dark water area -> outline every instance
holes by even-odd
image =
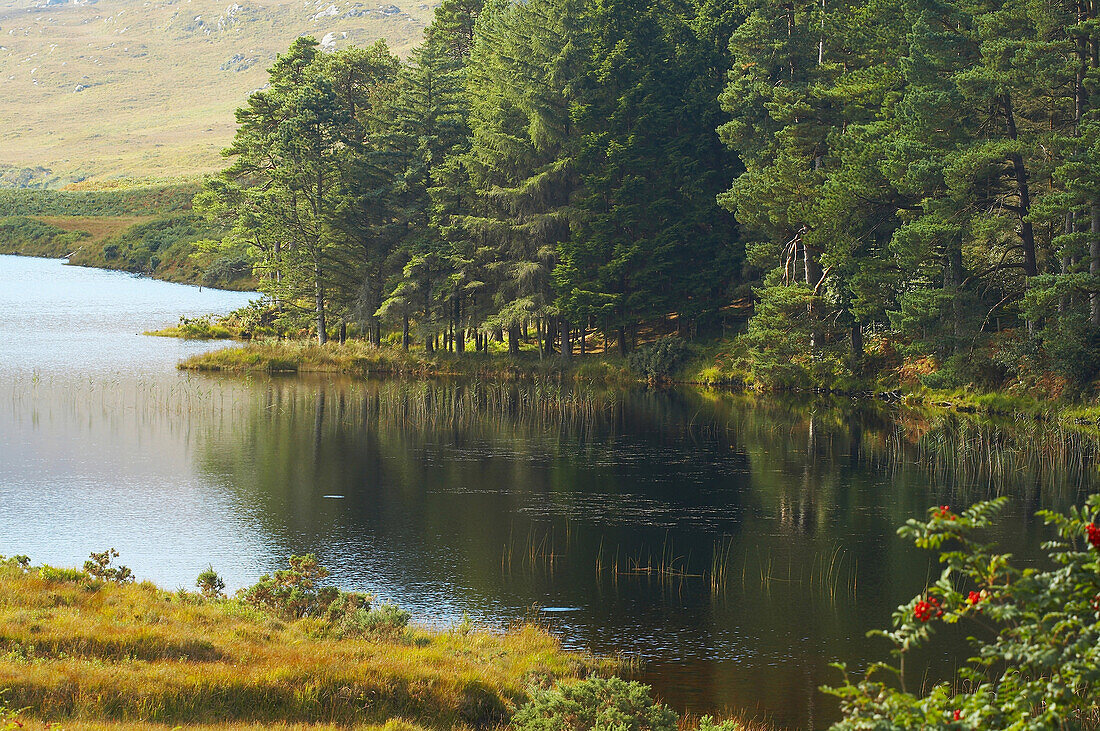
[[[821,728],[835,718],[835,705],[816,688],[839,680],[832,660],[858,667],[886,658],[887,646],[864,633],[887,625],[892,608],[919,592],[937,568],[895,535],[897,525],[937,504],[957,506],[1002,493],[1013,497],[1001,538],[1026,557],[1044,533],[1033,511],[1076,503],[1096,485],[1096,439],[1054,426],[907,413],[870,402],[766,399],[691,390],[572,389],[556,383],[354,381],[333,378],[227,378],[181,374],[174,363],[201,345],[135,335],[171,323],[180,315],[233,309],[242,297],[31,260],[0,258],[0,554],[26,553],[35,561],[79,566],[90,551],[115,546],[136,574],[170,588],[192,585],[199,571],[212,564],[233,588],[251,583],[294,553],[316,552],[343,588],[366,590],[409,609],[417,621],[446,626],[466,618],[496,628],[533,618],[559,634],[568,646],[640,659],[640,677],[682,713],[736,711],[788,728]],[[965,656],[965,646],[952,644],[926,658],[934,677]],[[64,303],[100,295],[74,318]],[[76,326],[82,345],[68,350]]]

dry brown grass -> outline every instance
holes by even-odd
[[[524,700],[531,679],[570,677],[612,668],[610,663],[563,650],[555,639],[535,627],[523,627],[509,633],[409,630],[399,633],[343,639],[331,638],[320,620],[279,621],[232,600],[210,601],[166,592],[151,584],[119,585],[88,580],[49,580],[9,565],[0,565],[0,685],[9,708],[24,709],[26,719],[57,723],[66,728],[158,728],[154,724],[247,729],[250,724],[301,724],[292,728],[318,728],[314,724],[364,727],[388,723],[387,729],[495,728]]]
[[[0,76],[4,81],[4,104],[0,105],[0,166],[49,169],[39,177],[56,185],[91,177],[104,182],[118,177],[169,180],[209,173],[225,164],[218,153],[231,141],[235,128],[233,110],[245,103],[249,94],[267,81],[266,70],[298,35],[313,35],[319,40],[331,33],[336,46],[366,46],[383,37],[397,52],[406,52],[418,43],[432,15],[434,2],[401,3],[401,13],[378,13],[379,3],[358,3],[351,0],[269,0],[235,3],[224,0],[104,0],[94,3],[60,3],[49,5],[11,0],[0,0]]]
[[[88,233],[90,237],[82,240],[79,245],[98,245],[110,237],[118,235],[133,225],[151,220],[153,216],[32,216],[38,220],[66,231],[75,231]]]

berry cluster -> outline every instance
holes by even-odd
[[[940,505],[934,517],[941,519],[946,519],[952,521],[956,520],[957,516],[951,512],[949,505]]]
[[[1088,542],[1095,548],[1100,549],[1100,526],[1098,526],[1094,523],[1089,523],[1086,528]]]
[[[939,601],[936,597],[930,596],[925,600],[921,600],[916,603],[914,607],[914,617],[921,622],[926,622],[933,618],[938,618],[943,615],[943,611]]]

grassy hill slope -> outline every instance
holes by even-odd
[[[225,231],[191,212],[191,199],[197,189],[196,184],[72,191],[0,190],[0,253],[50,257],[68,257],[70,264],[128,271],[170,281],[241,290],[252,290],[256,284],[243,248],[215,252],[201,243],[220,240]]]
[[[296,36],[311,35],[333,47],[368,44],[383,37],[395,51],[404,53],[419,43],[437,0],[409,0],[405,6],[354,0],[37,0],[0,0],[0,74],[6,97],[0,108],[0,185],[20,187],[58,186],[87,179],[107,180],[117,178],[167,179],[192,177],[220,167],[220,151],[231,140],[235,127],[233,111],[266,82],[266,69]]]

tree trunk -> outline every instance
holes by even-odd
[[[571,329],[566,318],[562,317],[560,320],[560,348],[561,358],[566,361],[570,360],[572,356],[572,348]]]
[[[341,345],[346,343],[347,337],[347,325],[346,321],[341,321],[339,332],[339,342]]]
[[[1090,227],[1089,260],[1089,271],[1092,276],[1100,276],[1100,201],[1093,200],[1090,206],[1091,222]],[[1090,310],[1090,323],[1095,326],[1100,327],[1100,293],[1093,292],[1089,293]]]
[[[461,301],[459,297],[455,295],[453,304],[454,318],[455,351],[461,353],[465,353],[465,332],[461,324]]]
[[[941,360],[949,354],[955,352],[961,337],[963,304],[957,290],[964,277],[961,243],[953,240],[945,253],[944,272],[944,290],[951,293],[951,323],[952,335],[948,351],[940,353]]]
[[[315,297],[316,319],[318,343],[323,345],[327,342],[326,321],[324,300],[325,296],[321,267],[318,263],[315,268]]]
[[[624,327],[619,327],[617,331],[617,337],[619,353],[621,357],[625,357],[628,349],[627,344],[626,331]]]
[[[803,242],[804,267],[805,284],[814,292],[822,278],[822,270],[815,254]],[[816,359],[817,351],[822,341],[822,336],[814,319],[814,300],[812,296],[808,304],[808,308],[810,324],[809,343],[810,358]]]
[[[1030,200],[1027,170],[1022,157],[1019,153],[1011,153],[1009,156],[1017,186],[1019,205],[1018,213],[1021,224],[1020,236],[1023,247],[1023,265],[1025,276],[1032,277],[1037,275],[1037,261],[1033,225],[1030,220],[1026,220],[1030,210]],[[1008,136],[1015,141],[1018,136],[1011,97],[1006,94],[1002,100],[1006,117],[1006,129]]]
[[[543,348],[546,357],[552,357],[554,350],[554,343],[557,334],[556,321],[554,318],[546,318],[543,324],[543,339],[544,343]]]
[[[409,317],[407,312],[404,312],[402,320],[402,347],[405,352],[409,351],[410,345]]]
[[[851,365],[853,373],[858,375],[862,373],[862,368],[864,356],[864,346],[862,329],[862,325],[857,321],[853,321],[851,328],[851,336],[850,340],[851,352]]]
[[[514,356],[518,355],[520,350],[519,345],[520,330],[518,326],[513,325],[508,328],[508,344],[509,354]]]

